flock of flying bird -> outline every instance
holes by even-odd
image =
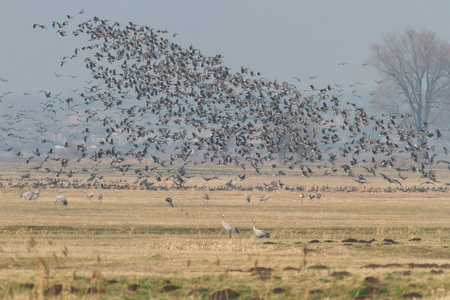
[[[432,137],[438,140],[443,138],[439,130],[432,131],[426,123],[421,130],[427,133],[428,143],[418,143],[419,135],[410,124],[411,115],[370,116],[362,106],[353,103],[340,101],[338,84],[317,88],[312,84],[306,93],[293,84],[268,80],[259,73],[243,67],[237,73],[225,66],[221,55],[207,56],[192,45],[185,48],[173,42],[166,31],[131,23],[123,24],[95,17],[73,27],[71,15],[63,21],[50,23],[60,37],[74,36],[79,38],[86,36],[88,40],[61,59],[61,67],[79,58],[92,77],[85,87],[74,90],[73,94],[43,91],[42,112],[20,110],[16,115],[4,114],[3,132],[7,133],[8,142],[4,136],[0,143],[16,145],[5,150],[33,165],[21,178],[26,181],[35,173],[53,174],[55,183],[63,174],[72,179],[76,164],[92,160],[91,169],[82,171],[89,174],[88,182],[99,182],[103,176],[92,169],[102,164],[121,174],[135,173],[137,185],[149,186],[151,173],[159,181],[173,181],[173,188],[184,188],[187,176],[186,165],[207,163],[219,165],[234,164],[243,170],[239,177],[241,181],[251,174],[260,174],[262,165],[269,163],[276,169],[275,160],[280,157],[279,164],[300,170],[302,176],[310,177],[321,169],[326,176],[341,171],[359,184],[364,184],[382,168],[396,167],[401,172],[419,172],[426,184],[439,184],[436,174],[430,167],[437,163],[446,164],[450,171],[450,161],[435,158],[442,153],[431,144]],[[41,145],[30,153],[17,147],[26,143],[26,138],[14,125],[26,119],[34,124],[32,139]],[[386,182],[402,187],[401,180],[379,173]],[[410,161],[410,167],[401,168],[395,163],[400,156]],[[69,135],[63,143],[54,142],[51,137],[55,134]],[[150,160],[156,167],[136,167],[136,161],[145,165]],[[34,29],[48,29],[46,25],[32,24]],[[66,120],[73,120],[66,126],[55,126]],[[47,118],[38,118],[37,114],[44,114]],[[280,169],[276,174],[281,176],[285,173]],[[172,166],[178,166],[174,172]]]

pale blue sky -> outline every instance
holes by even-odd
[[[192,44],[206,55],[222,54],[226,65],[237,71],[241,65],[259,71],[269,80],[287,81],[298,84],[292,77],[296,76],[302,79],[301,89],[307,89],[311,83],[319,87],[335,83],[347,86],[355,82],[366,83],[360,88],[369,90],[375,86],[376,73],[373,69],[360,67],[370,54],[371,45],[381,40],[383,34],[401,32],[407,27],[432,30],[442,39],[450,40],[450,1],[414,1],[410,0],[396,1],[269,1],[265,0],[189,1],[184,0],[154,1],[127,1],[107,0],[102,1],[0,0],[0,77],[9,81],[5,83],[0,82],[0,92],[14,92],[7,96],[12,100],[22,96],[25,91],[35,95],[40,90],[52,91],[54,94],[86,85],[84,81],[89,79],[89,75],[80,59],[61,68],[59,64],[61,57],[73,54],[72,49],[85,45],[84,39],[69,37],[60,39],[51,27],[51,21],[63,21],[68,13],[73,16],[72,23],[78,24],[94,16],[124,23],[131,21],[139,25],[146,25],[159,29],[166,29],[173,33],[179,33],[173,41],[186,47]],[[45,24],[50,30],[38,30],[31,27],[32,23]],[[65,75],[57,79],[55,73]],[[73,80],[68,74],[79,76]],[[311,81],[308,76],[319,76]],[[78,12],[83,9],[85,13],[79,16]]]

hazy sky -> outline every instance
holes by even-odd
[[[362,88],[369,90],[375,86],[376,73],[373,69],[361,66],[370,54],[371,45],[381,40],[383,34],[403,32],[406,27],[411,26],[418,30],[427,29],[436,32],[439,38],[450,40],[450,1],[417,1],[413,0],[395,1],[285,1],[252,0],[200,1],[183,0],[171,1],[123,1],[114,0],[100,1],[0,0],[0,77],[9,81],[0,83],[0,92],[12,92],[8,97],[10,101],[23,97],[24,91],[36,96],[39,90],[51,91],[55,94],[86,85],[84,81],[91,79],[81,59],[60,67],[61,56],[72,56],[74,48],[84,46],[86,40],[72,37],[60,38],[51,27],[51,21],[64,21],[67,14],[73,16],[71,24],[78,24],[95,16],[124,24],[129,21],[139,25],[146,25],[158,29],[166,29],[173,33],[179,33],[173,41],[187,48],[191,43],[206,55],[222,54],[225,64],[237,71],[241,66],[248,67],[270,80],[288,81],[296,84],[301,89],[307,89],[310,83],[320,87],[335,83],[349,85],[357,81],[367,84]],[[49,30],[32,29],[31,23],[45,24]],[[300,87],[293,76],[301,78],[302,82]],[[318,76],[314,81],[308,76]],[[64,75],[57,78],[55,73]],[[83,9],[85,14],[77,14]]]

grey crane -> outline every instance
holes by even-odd
[[[248,195],[245,191],[245,199],[249,204],[250,202],[250,195]]]
[[[270,193],[267,195],[265,195],[260,198],[260,202],[266,202],[270,197],[271,196]]]
[[[199,192],[200,197],[204,200],[209,200],[209,196],[210,195],[206,194]]]
[[[270,234],[267,232],[263,230],[255,228],[256,219],[255,221],[255,219],[251,220],[253,221],[253,230],[255,234],[258,238],[270,238]]]
[[[94,195],[95,189],[93,190],[89,193],[88,193],[86,197],[88,198],[86,199],[89,199],[92,203],[92,200],[90,199],[92,199]]]
[[[36,200],[39,198],[40,194],[40,188],[38,188],[38,189],[34,191],[31,195],[28,200],[35,200],[35,202],[36,204]]]
[[[31,191],[30,187],[28,187],[28,191],[27,192],[23,192],[20,196],[20,198],[27,198],[31,195]]]
[[[102,191],[100,191],[100,193],[98,195],[98,199],[101,204],[102,202],[102,198],[103,200],[104,195]]]
[[[222,214],[222,224],[225,229],[226,229],[229,234],[229,238],[231,238],[232,232],[236,232],[238,233],[241,231],[238,228],[231,224],[225,222],[224,218],[225,218],[224,214]]]
[[[313,193],[309,195],[310,200],[313,201],[315,201],[312,199],[316,198],[317,200],[317,202],[318,204],[321,197],[321,194],[319,193]]]
[[[168,202],[168,203],[172,208],[173,206],[172,200],[173,202],[172,198],[168,197],[164,200],[167,202]]]
[[[303,202],[304,197],[305,197],[303,193],[299,193],[299,196],[301,199],[302,204]]]
[[[321,193],[317,193],[316,196],[317,201],[318,203],[321,198]]]
[[[62,205],[67,206],[68,202],[64,195],[63,196],[61,189],[60,191],[60,195],[56,196],[56,199],[55,204],[57,204],[58,200]]]

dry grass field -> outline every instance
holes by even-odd
[[[67,207],[54,204],[58,189],[43,189],[36,203],[18,198],[23,189],[0,188],[0,299],[11,299],[223,299],[405,299],[409,298],[444,299],[450,297],[450,194],[446,192],[411,193],[403,192],[367,192],[368,187],[387,186],[383,181],[375,181],[358,192],[338,192],[330,188],[358,184],[341,177],[306,178],[289,175],[281,178],[287,185],[304,185],[306,190],[314,185],[331,187],[323,192],[320,202],[299,198],[298,191],[272,190],[270,199],[264,204],[258,199],[269,192],[252,189],[249,193],[252,198],[250,204],[245,201],[243,191],[208,191],[208,187],[225,183],[225,179],[205,183],[199,176],[193,178],[211,198],[207,201],[201,200],[196,187],[181,191],[104,190],[103,204],[90,202],[86,197],[90,189],[63,189],[69,203]],[[241,232],[229,238],[221,223],[222,212],[226,221],[238,227]],[[252,230],[252,218],[257,220],[256,227],[270,232],[271,239],[257,239]],[[269,176],[265,178],[252,177],[245,183],[249,185],[275,180]],[[174,208],[163,200],[172,197]]]

